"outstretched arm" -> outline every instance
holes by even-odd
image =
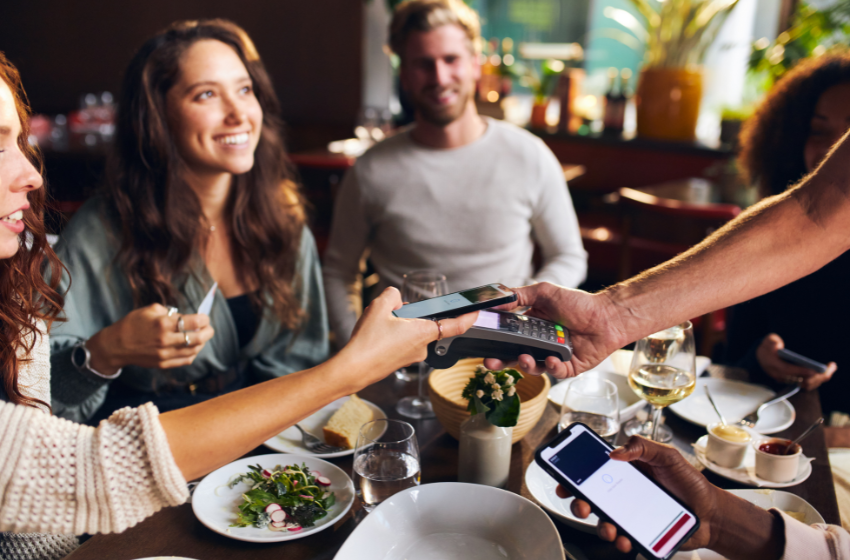
[[[401,319],[393,316],[391,311],[400,307],[402,303],[398,290],[390,287],[366,309],[355,329],[352,340],[333,358],[318,366],[250,387],[186,408],[161,414],[160,418],[177,465],[189,481],[239,457],[276,434],[336,399],[356,392],[377,381],[406,364],[422,361],[426,356],[428,343],[437,339],[438,329],[432,321]],[[455,336],[466,331],[478,316],[474,313],[457,318],[441,320],[444,337]]]
[[[575,348],[574,360],[565,364],[549,357],[544,368],[557,377],[575,375],[597,364],[616,349],[639,338],[718,308],[723,308],[768,292],[813,272],[850,249],[850,137],[849,131],[819,167],[797,186],[784,193],[770,198],[750,209],[695,247],[667,262],[594,295],[544,284],[520,289],[517,305],[531,305],[533,313],[560,322],[569,328]],[[529,356],[522,356],[519,363],[531,373],[543,372]],[[488,367],[498,367],[497,361],[487,361]]]

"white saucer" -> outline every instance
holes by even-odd
[[[697,378],[695,390],[689,397],[668,407],[674,413],[688,421],[704,427],[719,420],[702,387],[707,384],[718,407],[728,422],[736,423],[764,402],[776,395],[773,391],[765,387],[744,382],[713,378]],[[794,407],[786,400],[768,407],[761,414],[754,430],[762,434],[771,434],[787,429],[794,423],[796,416]]]
[[[811,463],[813,459],[801,454],[798,476],[791,481],[781,483],[768,481],[755,476],[755,450],[749,445],[742,465],[736,469],[721,467],[710,461],[705,456],[705,448],[708,438],[707,434],[697,440],[694,446],[695,456],[707,469],[721,476],[746,485],[762,488],[783,488],[797,485],[806,480],[812,473]]]
[[[320,458],[332,458],[350,455],[354,454],[354,449],[347,449],[333,453],[312,453],[303,446],[300,432],[295,427],[291,427],[266,441],[264,445],[275,451],[286,453],[309,455]],[[343,397],[327,405],[312,415],[304,419],[298,423],[304,430],[324,441],[323,428],[328,422],[330,418],[350,397]],[[363,400],[373,411],[373,420],[386,419],[386,414],[376,404]]]

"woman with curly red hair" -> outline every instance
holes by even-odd
[[[828,390],[819,391],[824,412],[850,412],[850,375],[840,374],[833,379],[841,349],[846,346],[847,318],[850,313],[850,293],[846,286],[850,273],[850,254],[845,254],[814,273],[782,288],[733,308],[730,320],[726,361],[747,368],[756,380],[770,384],[801,383],[805,389],[812,390],[831,379]],[[745,176],[767,196],[780,193],[817,168],[832,147],[850,127],[850,52],[844,51],[802,61],[776,84],[742,131],[741,162]],[[820,373],[784,362],[777,356],[777,350],[784,347],[828,365],[826,372]]]
[[[47,330],[63,302],[53,285],[42,281],[41,267],[53,268],[52,278],[59,278],[59,264],[47,243],[41,216],[45,198],[37,156],[27,143],[28,106],[17,72],[0,51],[0,291],[0,332],[3,338],[0,365],[0,529],[0,555],[3,560],[54,560],[65,556],[77,545],[75,535],[123,531],[164,507],[181,504],[188,498],[187,483],[237,458],[328,403],[378,381],[403,365],[424,359],[427,345],[441,336],[457,336],[473,325],[475,314],[443,321],[441,330],[429,321],[397,319],[390,312],[402,306],[398,292],[390,287],[364,313],[349,344],[334,357],[321,365],[161,415],[152,403],[117,411],[95,429],[45,414],[50,398],[50,369]]]

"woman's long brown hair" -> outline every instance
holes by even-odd
[[[27,357],[35,346],[38,336],[36,325],[37,320],[42,319],[50,326],[61,311],[63,299],[57,290],[63,266],[47,242],[43,216],[46,198],[45,189],[30,190],[28,197],[30,208],[24,212],[25,233],[19,236],[20,246],[15,255],[7,259],[0,259],[0,373],[6,397],[12,403],[32,406],[36,404],[51,405],[36,399],[29,398],[20,391],[18,383],[19,349],[23,348]],[[21,123],[21,133],[17,139],[19,147],[38,170],[43,171],[40,155],[28,142],[30,112],[27,97],[17,70],[0,51],[0,77],[9,87],[15,101],[17,113]],[[45,282],[43,270],[51,280]]]
[[[245,285],[261,288],[250,295],[254,308],[270,310],[285,328],[296,328],[303,315],[296,293],[299,286],[293,286],[300,240],[305,219],[302,200],[285,150],[278,101],[269,77],[247,33],[232,22],[218,19],[175,23],[146,42],[135,55],[126,72],[119,101],[115,149],[108,168],[106,201],[122,237],[116,260],[128,278],[137,307],[154,303],[180,305],[176,287],[190,272],[197,249],[205,245],[209,231],[202,226],[203,216],[198,197],[181,178],[184,165],[168,126],[166,96],[179,77],[181,57],[191,45],[200,40],[218,40],[234,49],[249,73],[256,96],[263,111],[262,135],[255,153],[255,164],[249,172],[234,177],[232,191],[226,209],[236,270]]]

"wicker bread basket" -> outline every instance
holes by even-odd
[[[474,374],[475,368],[484,361],[479,358],[462,359],[453,367],[442,370],[434,370],[429,377],[429,384],[431,400],[435,414],[445,429],[455,438],[459,439],[461,423],[469,417],[470,413],[466,410],[467,401],[461,397],[463,389]],[[515,385],[522,404],[517,425],[513,429],[512,442],[515,443],[524,437],[539,421],[546,407],[548,394],[551,384],[546,375],[537,376],[527,375]]]

